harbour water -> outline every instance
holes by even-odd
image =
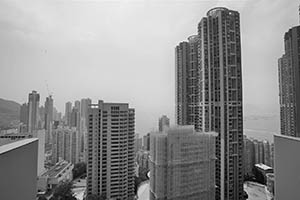
[[[248,137],[260,140],[264,140],[265,139],[271,142],[273,142],[273,135],[276,134],[280,134],[280,123],[279,116],[275,115],[271,115],[273,116],[252,116],[244,117],[244,134]]]

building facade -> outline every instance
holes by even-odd
[[[28,101],[28,123],[27,128],[28,126],[28,132],[33,132],[33,131],[38,129],[39,113],[39,107],[40,95],[35,91],[31,91],[33,92],[29,94]]]
[[[182,42],[177,46],[175,50],[176,82],[176,114],[175,118],[178,125],[194,125],[196,130],[200,129],[199,128],[199,88],[198,84],[199,80],[198,53],[198,48],[199,38],[196,34],[188,38],[188,42]]]
[[[19,141],[14,142],[1,146],[0,147],[0,177],[1,199],[6,200],[15,200],[19,199],[26,200],[31,200],[36,199],[37,185],[37,177],[38,143],[38,139],[26,139]]]
[[[165,199],[180,200],[194,200],[198,199],[205,200],[215,200],[215,141],[216,133],[201,133],[195,132],[193,126],[178,126],[180,127],[170,128],[164,133],[150,133],[150,200],[161,200]]]
[[[46,98],[45,105],[45,125],[44,127],[46,131],[45,142],[47,144],[49,144],[51,140],[52,125],[53,121],[53,109],[54,111],[53,102],[54,104],[53,99],[51,95],[50,96]]]
[[[76,128],[60,127],[56,128],[58,129],[53,129],[52,134],[52,164],[55,164],[61,160],[65,160],[74,164],[75,164],[80,161],[79,160],[79,146],[78,141],[79,134]]]
[[[101,100],[96,104],[91,104],[89,108],[89,119],[87,151],[87,195],[97,194],[95,195],[103,196],[107,199],[124,200],[134,200],[134,151],[135,129],[135,116],[134,109],[130,108],[128,104],[124,103],[105,103]]]
[[[281,135],[274,135],[274,145],[275,149],[274,158],[275,191],[275,199],[278,200],[284,199],[285,200],[291,200],[299,198],[300,182],[299,170],[300,166],[300,158],[297,153],[300,151],[300,138]]]
[[[147,134],[143,136],[143,150],[148,151],[150,150],[150,133],[147,133]]]
[[[202,18],[198,26],[198,35],[189,37],[188,42],[181,42],[176,48],[176,119],[178,125],[194,125],[195,129],[201,132],[214,131],[219,134],[216,140],[216,199],[223,199],[238,200],[243,198],[243,115],[241,50],[240,27],[240,17],[238,12],[221,7],[211,9],[207,13],[207,17]]]
[[[64,115],[65,119],[64,117],[65,121],[65,124],[68,126],[70,126],[71,122],[71,118],[72,106],[72,102],[66,102],[65,107],[65,117]]]
[[[281,134],[296,137],[300,137],[300,123],[296,123],[300,120],[300,48],[300,26],[297,26],[290,29],[284,36],[284,44],[285,52],[283,56],[278,60],[279,88],[280,117],[281,125]]]
[[[245,136],[244,137],[244,176],[249,176],[253,175],[253,169],[255,162],[255,154],[253,141],[252,141]]]
[[[28,105],[27,103],[23,103],[20,108],[20,122],[24,124],[25,126],[26,124],[26,128],[27,130],[28,120]]]

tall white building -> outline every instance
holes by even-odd
[[[164,199],[181,200],[193,200],[197,199],[206,200],[215,200],[215,139],[217,135],[216,133],[203,133],[195,132],[193,126],[180,126],[168,129],[163,133],[154,133],[150,134],[150,200],[160,200]]]
[[[96,104],[90,105],[89,112],[89,117],[87,159],[87,195],[95,194],[100,196],[104,196],[108,199],[129,200],[134,200],[134,136],[135,128],[134,109],[130,108],[128,104],[124,103],[105,103],[101,100]]]

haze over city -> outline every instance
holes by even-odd
[[[175,64],[174,49],[177,44],[189,36],[197,33],[197,24],[210,8],[225,5],[230,8],[239,11],[241,15],[241,33],[244,106],[244,116],[253,108],[260,109],[267,114],[279,114],[277,60],[283,54],[283,35],[289,28],[298,24],[298,1],[287,0],[211,1],[178,0],[146,1],[135,0],[121,1],[104,1],[100,0],[82,1],[13,1],[0,1],[0,73],[1,97],[23,103],[27,100],[27,94],[33,90],[37,90],[41,95],[42,104],[48,94],[46,83],[53,96],[55,105],[63,114],[65,102],[79,100],[83,98],[90,98],[95,102],[99,99],[103,99],[107,102],[128,102],[136,111],[136,131],[144,134],[157,126],[158,117],[164,114],[168,114],[174,124],[175,97]]]

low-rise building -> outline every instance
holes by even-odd
[[[255,167],[254,174],[258,182],[262,184],[266,185],[267,181],[267,176],[265,176],[269,173],[273,173],[273,168],[264,164],[260,163],[261,164],[255,164]]]
[[[74,165],[64,160],[61,160],[54,166],[47,171],[38,178],[38,191],[45,191],[53,188],[61,182],[63,181],[72,180],[73,178],[72,174],[72,170],[74,167]]]

